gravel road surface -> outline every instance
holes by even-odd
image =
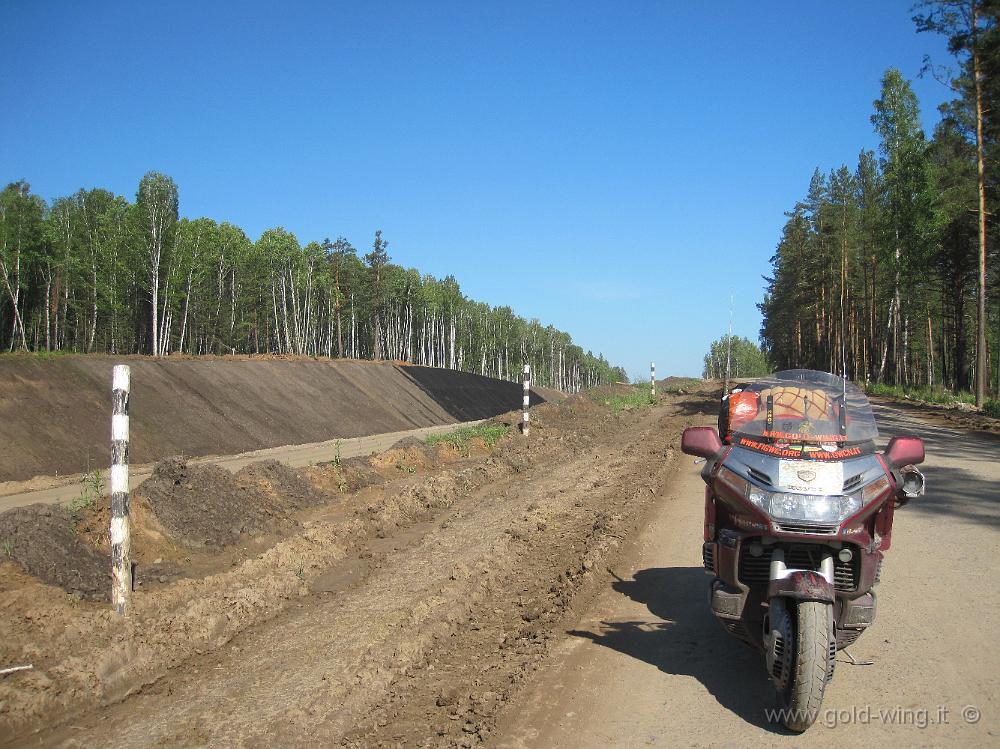
[[[629,563],[621,566],[593,605],[567,633],[546,670],[507,712],[506,725],[493,745],[510,749],[519,747],[776,746],[1000,746],[1000,658],[997,646],[997,558],[1000,523],[1000,440],[927,424],[886,406],[875,406],[881,434],[915,433],[926,439],[928,494],[896,512],[893,540],[878,589],[879,612],[875,625],[850,649],[856,659],[876,662],[870,666],[853,666],[841,655],[818,722],[803,736],[791,735],[768,721],[766,712],[774,703],[761,656],[725,634],[710,612],[707,598],[708,580],[700,562],[703,484],[690,456],[674,483],[666,487],[658,514],[643,534]]]

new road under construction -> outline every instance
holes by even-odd
[[[66,357],[66,361],[17,363],[0,382],[3,439],[11,448],[0,460],[0,675],[0,744],[5,746],[106,747],[172,746],[529,747],[798,744],[766,719],[771,691],[756,656],[712,622],[701,555],[703,495],[699,464],[678,451],[684,427],[715,424],[722,383],[672,378],[564,394],[512,383],[444,370],[373,363],[266,360],[166,361]],[[897,513],[894,548],[882,576],[893,581],[873,631],[853,652],[881,668],[876,680],[864,666],[841,665],[825,701],[835,719],[862,704],[886,709],[950,708],[935,725],[842,719],[812,730],[809,742],[822,746],[862,740],[979,746],[994,742],[997,730],[996,633],[990,614],[997,584],[979,575],[982,596],[966,596],[967,578],[990,567],[997,548],[997,428],[984,418],[882,402],[875,407],[883,435],[918,430],[927,441],[929,494]],[[112,366],[129,366],[129,398],[120,373],[112,451]],[[128,550],[110,530],[127,513]],[[931,639],[934,628],[954,635]]]

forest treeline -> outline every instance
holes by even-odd
[[[761,341],[776,368],[809,367],[846,374],[856,380],[912,387],[946,387],[953,390],[976,390],[979,406],[990,389],[1000,390],[997,362],[1000,339],[1000,275],[997,271],[997,207],[1000,203],[997,165],[1000,152],[1000,2],[996,0],[952,0],[923,3],[914,19],[919,30],[945,34],[960,67],[944,77],[956,96],[940,109],[942,115],[929,140],[922,129],[918,102],[909,82],[894,68],[885,73],[871,119],[880,141],[878,153],[862,149],[855,166],[814,172],[805,197],[788,212],[762,305]],[[927,72],[942,74],[925,61]]]
[[[9,350],[166,354],[279,354],[395,360],[468,371],[518,381],[524,363],[531,363],[535,383],[571,391],[626,378],[624,371],[574,344],[569,334],[516,315],[509,306],[495,307],[466,298],[453,276],[439,279],[391,263],[386,239],[376,230],[371,248],[362,257],[344,237],[304,244],[284,228],[267,229],[255,243],[236,225],[207,218],[179,218],[178,188],[170,177],[152,171],[142,178],[134,202],[101,188],[82,190],[48,203],[21,180],[0,191],[0,348]]]
[[[728,335],[712,342],[708,351],[703,358],[703,370],[702,377],[706,379],[726,379],[755,378],[765,376],[772,371],[767,355],[755,343],[744,337]]]

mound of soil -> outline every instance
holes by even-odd
[[[388,478],[392,478],[402,473],[411,473],[416,469],[423,469],[435,466],[439,461],[436,449],[414,438],[407,438],[397,443],[390,449],[382,453],[370,456],[369,464]]]
[[[238,485],[250,487],[248,490],[259,489],[270,495],[286,509],[299,510],[328,501],[329,497],[317,489],[301,471],[290,467],[275,460],[266,460],[248,465],[235,474],[235,480]]]
[[[407,436],[392,445],[391,449],[396,450],[414,449],[424,451],[428,446],[425,441],[413,436]]]
[[[368,487],[385,483],[385,478],[371,465],[369,458],[357,457],[343,461],[338,472],[343,476],[347,491],[356,492]]]
[[[160,462],[155,466],[152,476],[136,489],[135,496],[145,502],[163,527],[178,544],[192,548],[227,546],[237,542],[241,534],[257,535],[287,521],[288,512],[274,496],[261,485],[277,477],[279,472],[272,470],[262,482],[266,471],[244,469],[242,479],[215,465],[189,466],[183,458],[173,457]]]
[[[92,600],[107,600],[110,588],[110,570],[108,557],[97,549],[89,545],[76,533],[74,517],[64,507],[41,504],[36,504],[12,509],[0,514],[0,542],[3,546],[3,556],[16,562],[28,573],[44,582],[57,586],[70,593]]]

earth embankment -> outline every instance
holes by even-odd
[[[520,407],[522,385],[458,371],[381,362],[243,358],[160,359],[90,355],[49,358],[13,356],[0,359],[0,482],[85,472],[107,465],[110,459],[109,434],[111,370],[117,362],[131,365],[131,462],[151,463],[171,455],[226,455],[279,446],[361,436],[492,417]],[[552,390],[533,389],[532,403],[540,403],[560,395]]]

